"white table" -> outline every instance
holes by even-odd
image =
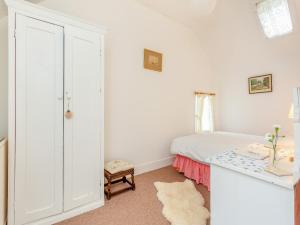
[[[297,210],[297,205],[299,205],[299,201],[295,201],[297,195],[299,199],[299,185],[296,186],[299,179],[298,175],[283,177],[278,177],[263,171],[267,165],[267,161],[258,160],[254,160],[246,157],[240,156],[231,151],[229,151],[210,158],[211,168],[211,225],[300,225],[298,220],[299,216],[299,207]]]

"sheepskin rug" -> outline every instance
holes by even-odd
[[[163,205],[163,209],[162,213],[171,224],[172,225],[206,225],[207,220],[210,215],[208,210],[204,206],[204,199],[202,195],[197,191],[192,181],[187,180],[184,182],[167,183],[159,182],[155,182],[154,184],[157,190],[157,196]]]

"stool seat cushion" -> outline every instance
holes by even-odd
[[[125,161],[119,160],[113,160],[115,161],[111,161],[105,164],[104,169],[110,173],[113,174],[124,171],[131,169],[135,168],[134,167],[133,165]]]

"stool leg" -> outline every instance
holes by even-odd
[[[108,180],[107,191],[107,199],[110,200],[111,198],[111,178],[106,179]]]
[[[134,173],[131,173],[132,189],[134,192],[135,189],[135,184],[134,177]]]
[[[123,176],[122,179],[123,183],[126,183],[126,176]]]

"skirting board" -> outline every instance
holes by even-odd
[[[135,166],[135,174],[138,175],[155,170],[168,166],[172,165],[173,162],[175,157],[173,156],[172,156],[162,159],[150,162],[148,162],[141,164]]]
[[[28,224],[29,225],[51,225],[80,215],[104,206],[104,201],[97,201],[99,202],[92,203],[88,205],[82,207],[76,208],[72,210],[55,216],[49,217],[45,219]]]

